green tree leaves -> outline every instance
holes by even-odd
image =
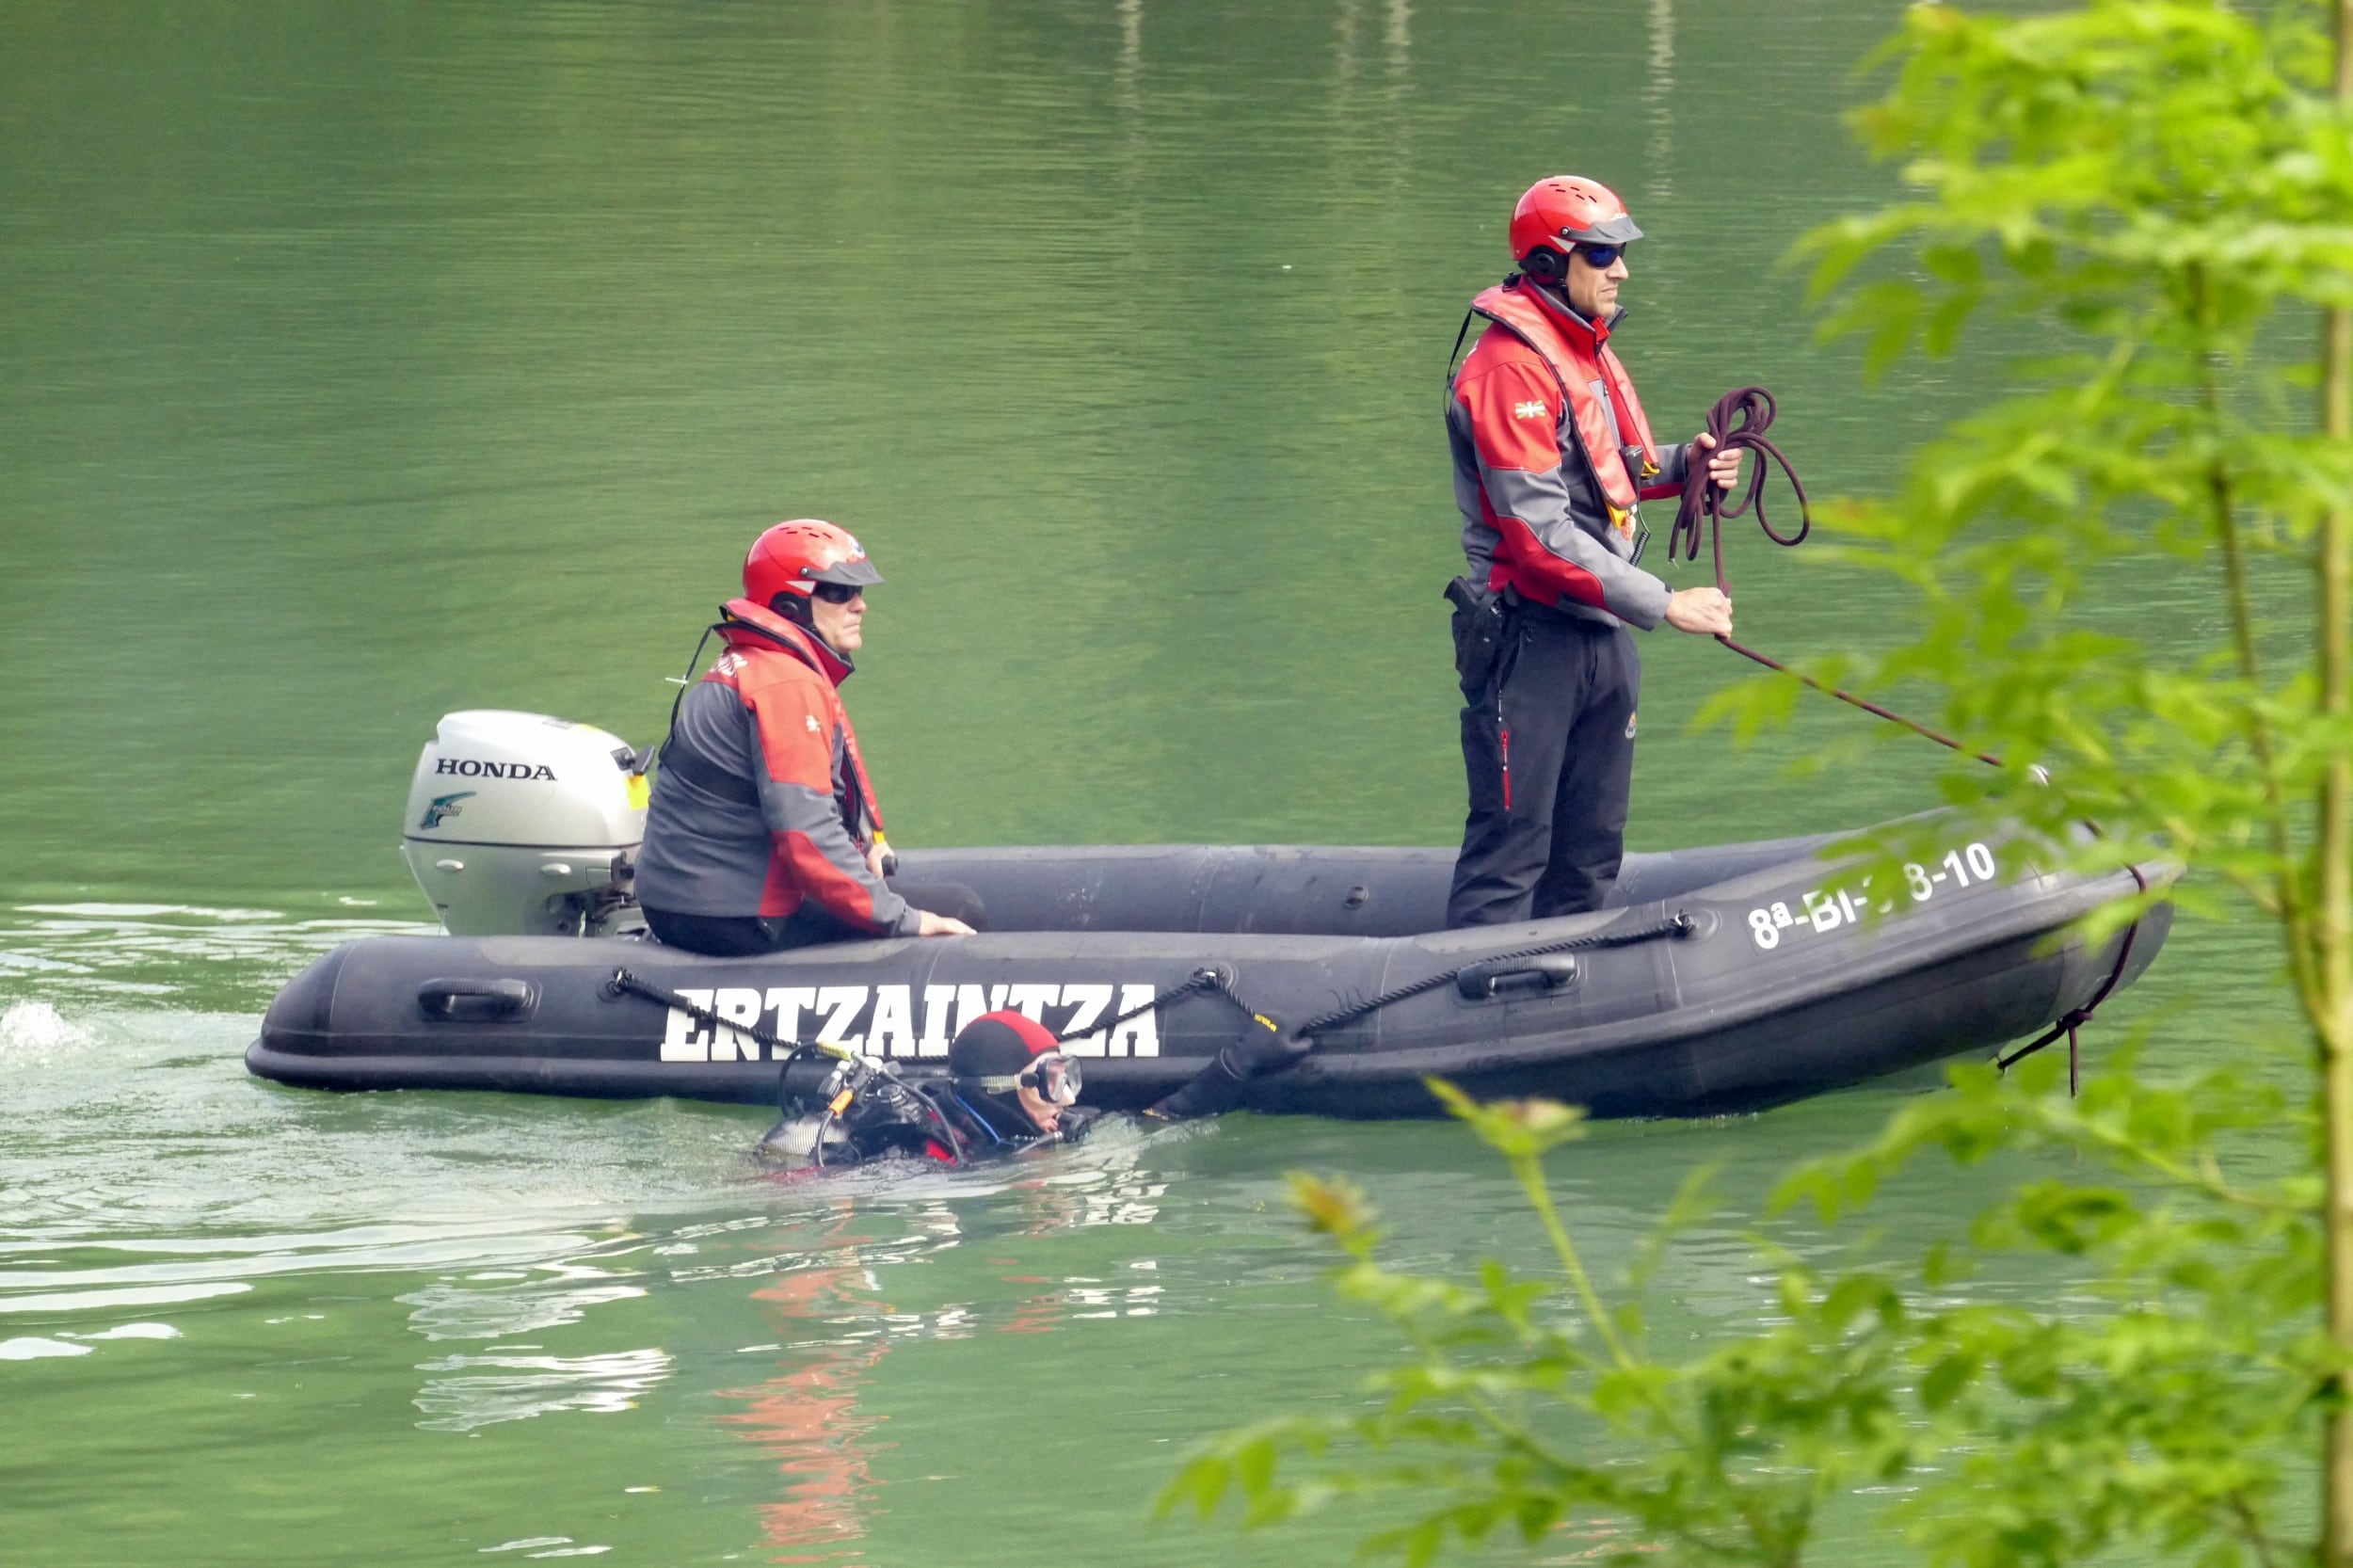
[[[1367,1551],[1425,1563],[1447,1545],[1613,1523],[1645,1561],[1799,1563],[1824,1507],[1861,1487],[1898,1492],[1891,1515],[1931,1560],[1977,1565],[2073,1562],[2129,1542],[2220,1562],[2272,1560],[2295,1551],[2273,1520],[2295,1497],[2296,1455],[2310,1448],[2339,1357],[2312,1321],[2320,1282],[2317,1189],[2308,1172],[2237,1184],[2219,1150],[2235,1136],[2313,1138],[2313,1124],[2269,1087],[2221,1069],[2177,1088],[2152,1088],[2127,1069],[2097,1076],[2073,1101],[2059,1090],[2057,1062],[2040,1058],[2007,1080],[1985,1067],[1955,1070],[1952,1093],[1913,1102],[1868,1146],[1793,1172],[1772,1201],[1842,1217],[1921,1159],[1964,1172],[2028,1149],[2074,1156],[2089,1176],[2026,1180],[1977,1216],[1965,1239],[1908,1267],[1827,1274],[1784,1257],[1773,1284],[1774,1326],[1673,1364],[1646,1353],[1638,1295],[1605,1301],[1545,1196],[1536,1209],[1560,1266],[1546,1277],[1518,1276],[1491,1260],[1470,1283],[1389,1270],[1364,1196],[1339,1184],[1294,1177],[1299,1207],[1344,1253],[1335,1288],[1391,1321],[1413,1352],[1367,1383],[1377,1401],[1356,1416],[1273,1421],[1230,1433],[1193,1456],[1158,1502],[1207,1515],[1238,1499],[1245,1523],[1267,1525],[1345,1499],[1390,1495],[1408,1503],[1409,1520],[1367,1541]],[[1951,1301],[1955,1275],[2003,1255],[2094,1263],[2094,1291],[2054,1310]],[[1433,1084],[1480,1140],[1515,1167],[1543,1158],[1529,1128],[1575,1127],[1575,1115],[1536,1101],[1484,1108]],[[1670,1228],[1705,1212],[1698,1182],[1679,1195]]]

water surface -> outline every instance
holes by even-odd
[[[1896,4],[1032,3],[63,6],[0,0],[0,732],[10,744],[0,817],[0,1475],[13,1561],[440,1563],[593,1554],[618,1562],[1298,1560],[1344,1552],[1357,1520],[1245,1539],[1144,1523],[1144,1502],[1204,1433],[1279,1410],[1343,1408],[1389,1340],[1331,1298],[1281,1196],[1287,1168],[1349,1172],[1387,1208],[1400,1255],[1430,1268],[1535,1254],[1508,1182],[1451,1129],[1248,1118],[1106,1141],[1010,1172],[774,1184],[747,1171],[754,1111],[441,1095],[335,1097],[256,1083],[238,1059],[275,984],[332,943],[424,917],[394,851],[408,770],[441,712],[478,705],[542,710],[653,739],[679,669],[753,530],[786,514],[834,517],[864,536],[885,572],[852,701],[900,842],[1449,842],[1463,810],[1441,586],[1457,561],[1437,399],[1464,300],[1500,275],[1508,205],[1532,178],[1570,167],[1613,181],[1644,224],[1622,344],[1665,439],[1684,436],[1724,387],[1762,379],[1782,396],[1784,442],[1818,490],[1865,492],[2002,374],[1991,344],[1865,390],[1848,353],[1813,346],[1783,249],[1809,225],[1886,196],[1838,125],[1851,61],[1894,21]],[[1861,722],[1825,704],[1748,753],[1686,728],[1700,699],[1740,672],[1717,648],[1663,632],[1644,640],[1649,675],[1631,841],[1649,849],[1859,824],[1931,802],[1936,757],[1906,741],[1801,779],[1786,764]],[[1861,1139],[1916,1084],[1890,1084],[1734,1122],[1613,1128],[1559,1159],[1563,1195],[1599,1262],[1620,1264],[1689,1167],[1713,1160],[1749,1194],[1798,1158]],[[2234,1048],[2276,1010],[2265,948],[2230,927],[2190,926],[2096,1033],[2167,1016],[2160,1067]],[[1801,656],[1893,635],[1899,600],[1748,537],[1733,547],[1743,637]],[[1737,1215],[1676,1252],[1658,1320],[1668,1349],[1770,1311]],[[2199,584],[2128,565],[2094,617],[2203,630]],[[1955,1229],[1977,1192],[1942,1176],[1892,1195],[1879,1217],[1896,1246]],[[1834,1560],[1894,1560],[1858,1518]],[[2051,1295],[2064,1281],[1995,1275],[1976,1288]]]

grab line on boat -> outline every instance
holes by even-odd
[[[2004,1072],[2011,1065],[2049,1046],[2063,1032],[2069,1043],[2069,1077],[2071,1099],[2079,1089],[2079,1030],[2120,984],[2127,968],[2139,929],[2137,919],[2126,928],[2114,967],[2095,994],[2081,1007],[2063,1015],[2045,1033],[2028,1045],[1996,1060],[1997,1069]],[[2131,874],[2139,892],[2147,892],[2148,883],[2137,866],[2127,863],[2124,869]]]
[[[1670,936],[1686,937],[1697,931],[1699,922],[1688,912],[1681,909],[1654,923],[1629,931],[1607,931],[1482,956],[1475,964],[1492,964],[1572,951],[1622,947]],[[1295,1032],[1305,1037],[1324,1033],[1391,1005],[1455,982],[1472,964],[1465,964],[1394,989],[1364,1001],[1321,1015],[1300,1026]]]
[[[618,1000],[622,995],[634,995],[664,1005],[712,1029],[728,1031],[757,1042],[779,1058],[808,1048],[809,1043],[784,1040],[758,1023],[733,1021],[676,993],[647,982],[624,968],[618,968],[600,985],[600,994],[608,1001]]]

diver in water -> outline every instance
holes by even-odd
[[[759,1145],[758,1157],[771,1164],[831,1169],[895,1156],[956,1165],[1080,1139],[1101,1113],[1078,1106],[1082,1080],[1080,1065],[1047,1027],[1016,1011],[1003,1010],[974,1018],[952,1041],[946,1079],[918,1080],[902,1076],[894,1064],[849,1055],[805,1054],[786,1067],[783,1080],[784,1114]]]
[[[763,1163],[808,1168],[841,1167],[887,1158],[920,1159],[953,1165],[1081,1140],[1104,1114],[1078,1103],[1084,1086],[1080,1065],[1050,1030],[1018,1011],[1001,1010],[973,1019],[952,1039],[945,1079],[905,1078],[893,1063],[805,1048],[784,1068],[780,1091],[784,1113],[756,1150]],[[1308,1047],[1269,1019],[1256,1015],[1241,1038],[1218,1053],[1193,1080],[1142,1113],[1144,1122],[1176,1122],[1222,1112],[1240,1104],[1252,1079],[1294,1064]]]

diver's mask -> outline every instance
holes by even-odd
[[[1067,1108],[1078,1103],[1082,1086],[1082,1074],[1079,1061],[1057,1049],[1037,1054],[1018,1075],[981,1078],[968,1080],[985,1094],[1012,1094],[1024,1086],[1053,1106]]]

